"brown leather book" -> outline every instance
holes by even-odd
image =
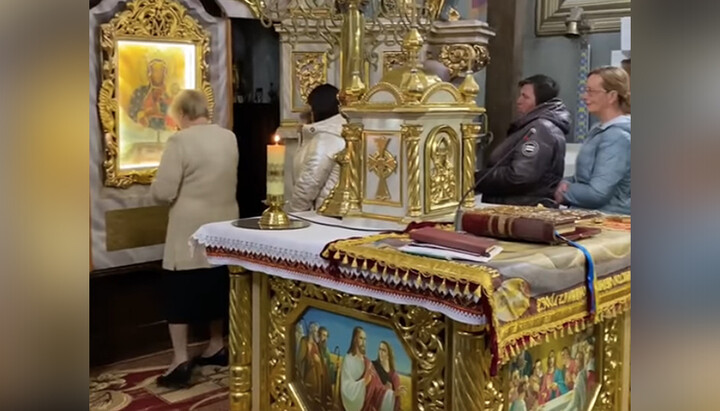
[[[497,246],[497,241],[491,238],[481,237],[470,234],[451,231],[430,227],[425,227],[410,231],[409,235],[412,240],[419,243],[425,243],[458,250],[485,257],[490,256],[490,252]]]
[[[555,244],[563,241],[555,235],[556,232],[568,239],[575,240],[596,235],[601,230],[592,228],[581,228],[576,226],[577,221],[597,217],[600,213],[577,210],[561,210],[533,207],[503,206],[501,207],[490,207],[465,213],[462,218],[462,227],[465,232],[480,236],[540,243]]]

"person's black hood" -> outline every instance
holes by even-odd
[[[569,112],[563,102],[558,98],[554,98],[544,103],[540,104],[527,114],[521,117],[511,124],[508,134],[510,134],[525,127],[530,123],[539,119],[545,119],[551,122],[561,129],[564,134],[568,134],[571,126],[571,117]]]

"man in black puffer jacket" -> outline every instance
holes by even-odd
[[[482,193],[482,202],[489,203],[533,206],[540,204],[551,207],[558,207],[553,199],[555,189],[563,177],[566,145],[566,136],[571,129],[570,114],[561,100],[557,98],[559,88],[554,80],[544,75],[534,75],[519,82],[520,94],[516,103],[519,118],[510,125],[507,138],[492,151],[487,168],[476,174],[476,181],[482,178],[475,192]],[[483,178],[490,168],[498,164],[496,168]],[[532,134],[530,129],[536,129]]]

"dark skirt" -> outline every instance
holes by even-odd
[[[163,274],[163,285],[165,297],[165,310],[168,323],[175,324],[207,323],[213,320],[223,319],[227,318],[229,309],[229,272],[226,266],[192,270],[172,271],[165,270]]]

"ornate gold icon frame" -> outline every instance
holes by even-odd
[[[102,56],[101,85],[98,97],[98,110],[105,140],[105,158],[103,165],[105,176],[105,185],[110,187],[127,188],[134,184],[150,184],[157,171],[157,166],[126,170],[121,170],[119,166],[119,148],[121,136],[119,134],[119,108],[118,99],[120,87],[118,73],[118,41],[139,41],[163,45],[192,44],[195,48],[195,58],[194,67],[195,87],[203,92],[207,98],[211,114],[214,108],[214,97],[209,78],[209,69],[207,58],[210,51],[210,34],[191,16],[183,5],[174,0],[136,0],[127,4],[127,8],[119,13],[109,22],[101,25],[100,41]]]

